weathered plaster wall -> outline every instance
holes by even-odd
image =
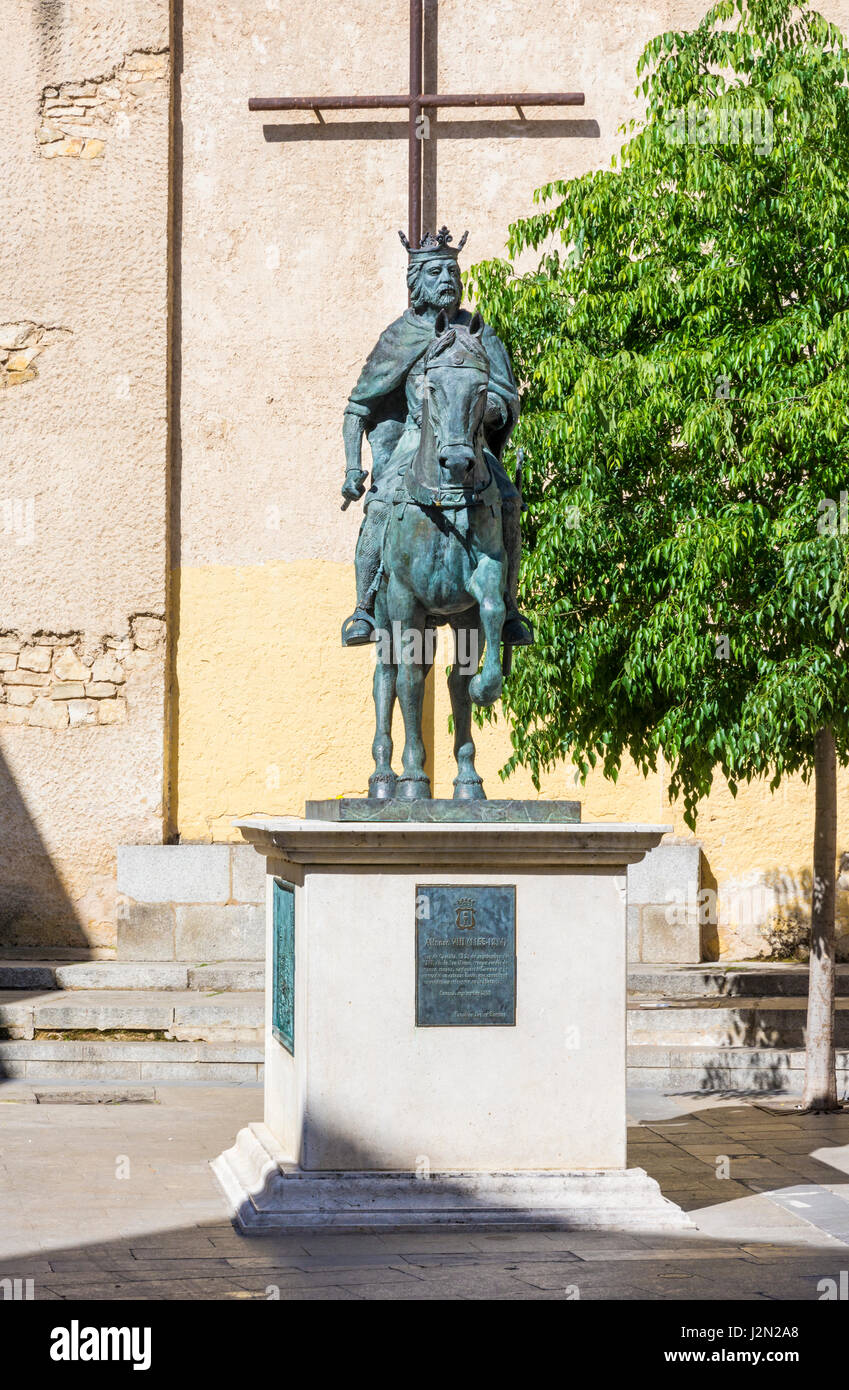
[[[353,600],[351,560],[359,521],[356,507],[340,513],[341,411],[363,359],[383,327],[406,305],[405,256],[396,232],[406,224],[406,121],[402,112],[326,113],[324,127],[308,112],[269,117],[248,114],[247,96],[264,93],[404,91],[408,66],[408,5],[402,0],[381,7],[378,27],[373,3],[327,4],[318,13],[278,0],[250,13],[236,0],[184,4],[181,472],[178,674],[177,823],[184,838],[229,836],[232,816],[261,808],[298,811],[306,794],[321,796],[362,787],[368,774],[367,736],[351,737],[357,720],[369,721],[369,653],[341,651],[337,631]],[[441,88],[587,88],[588,105],[545,117],[556,138],[529,138],[514,112],[494,111],[446,115],[438,145],[438,219],[470,234],[468,255],[478,258],[501,251],[507,221],[529,207],[532,190],[554,172],[573,173],[607,161],[616,146],[615,125],[629,112],[634,63],[642,40],[666,23],[664,6],[644,10],[636,23],[570,0],[529,12],[510,1],[464,4],[442,0],[439,7],[439,81]],[[210,736],[227,710],[226,736]]]
[[[3,223],[0,313],[0,409],[7,466],[0,498],[0,630],[4,631],[0,720],[0,941],[4,946],[87,945],[109,950],[115,939],[115,846],[120,842],[158,840],[162,832],[166,498],[169,79],[169,12],[164,0],[6,0],[0,15],[0,90],[3,102]],[[146,623],[155,637],[141,646],[134,638]],[[110,660],[119,651],[122,681]]]
[[[305,799],[364,790],[369,770],[371,657],[368,651],[341,651],[337,630],[353,604],[353,556],[359,508],[339,511],[342,472],[341,413],[348,392],[379,331],[405,307],[405,259],[395,231],[406,224],[406,128],[399,113],[326,113],[324,127],[310,114],[250,115],[248,95],[404,91],[407,71],[407,4],[328,0],[318,11],[280,0],[249,10],[238,0],[184,0],[181,472],[176,816],[184,840],[232,839],[231,818],[253,812],[300,813]],[[620,142],[617,127],[636,112],[634,65],[645,42],[658,31],[697,22],[708,1],[655,0],[645,5],[564,0],[527,8],[512,0],[440,0],[438,84],[442,90],[584,88],[584,110],[527,115],[560,121],[557,138],[535,138],[505,111],[445,114],[438,146],[438,221],[471,233],[464,263],[502,252],[506,223],[530,209],[532,190],[546,180],[607,164]],[[753,949],[742,919],[751,906],[747,886],[785,871],[796,883],[810,859],[813,807],[811,791],[792,781],[771,797],[763,787],[743,789],[736,800],[718,786],[700,818],[699,833],[720,889],[743,888],[719,929],[719,944],[729,952]],[[582,794],[585,819],[666,820],[687,835],[680,809],[668,807],[663,773],[647,779],[626,768],[616,786],[594,776]],[[435,696],[436,792],[450,795],[453,772],[446,728],[447,696],[440,677]],[[503,724],[481,734],[481,762],[491,795],[498,793],[497,771],[509,746]],[[574,795],[574,772],[567,768],[544,784],[543,795]],[[836,0],[820,8],[849,31],[849,0]],[[529,778],[518,774],[508,786],[512,795],[533,794]],[[849,775],[840,781],[841,807],[849,806]]]

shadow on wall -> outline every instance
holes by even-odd
[[[777,870],[764,875],[765,886],[773,896],[773,904],[764,924],[763,932],[764,940],[772,958],[806,961],[809,953],[813,881],[811,870],[806,868],[795,879]],[[842,935],[840,912],[842,907],[845,915],[845,902],[838,893],[837,903],[838,933]]]
[[[709,914],[709,920],[705,923],[701,923],[701,960],[705,962],[714,962],[720,959],[720,945],[716,913]],[[701,890],[710,890],[714,904],[718,900],[718,883],[703,849],[700,854],[699,881]]]
[[[52,954],[51,937],[61,943],[61,956],[85,959],[92,955],[84,927],[55,867],[22,795],[0,752],[0,956],[31,959]],[[43,995],[44,989],[32,989],[5,996],[22,1003],[29,995]],[[0,1060],[0,1083],[10,1078]]]
[[[595,119],[494,119],[479,118],[471,120],[454,120],[442,123],[439,128],[439,140],[468,140],[477,138],[556,139],[600,139],[600,127]],[[409,141],[409,126],[407,121],[363,120],[355,122],[325,123],[310,125],[292,122],[263,124],[263,137],[267,143],[298,143],[359,141],[389,139]]]
[[[62,946],[63,954],[74,953],[85,959],[91,952],[84,927],[66,890],[24,799],[4,759],[0,753],[0,953],[33,956],[51,949],[51,937]]]
[[[53,58],[61,45],[66,18],[66,8],[64,0],[38,0],[36,16],[37,29],[42,61],[45,65]]]
[[[767,869],[748,880],[726,882],[720,887],[703,850],[700,859],[700,884],[699,909],[701,961],[707,963],[721,961],[808,962],[813,881],[810,867],[793,873],[778,868]],[[836,959],[841,962],[849,962],[849,856],[849,852],[841,857],[836,896]]]

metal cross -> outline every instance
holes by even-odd
[[[409,95],[267,97],[252,97],[248,104],[250,111],[312,110],[320,123],[322,110],[407,109],[409,117],[408,152],[408,236],[411,246],[419,247],[422,230],[422,162],[423,114],[430,110],[451,107],[514,107],[524,120],[523,107],[583,106],[585,98],[583,92],[494,93],[442,95],[422,92],[424,35],[423,0],[410,0],[410,72]]]

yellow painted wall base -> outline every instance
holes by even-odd
[[[192,841],[238,839],[231,820],[251,813],[302,814],[306,799],[365,793],[371,767],[373,648],[341,649],[338,628],[354,602],[353,566],[321,559],[241,567],[187,567],[179,573],[179,633],[177,653],[177,814],[181,839]],[[700,810],[697,833],[718,884],[785,872],[797,877],[810,862],[813,828],[813,790],[794,777],[772,794],[763,783],[741,789],[736,800],[720,780]],[[616,784],[595,773],[580,787],[573,768],[566,766],[543,782],[542,797],[579,797],[585,820],[670,822],[677,835],[689,836],[680,805],[669,805],[663,771],[647,779],[626,763]],[[476,733],[478,763],[489,796],[536,796],[528,773],[520,771],[503,783],[497,773],[511,752],[506,722],[502,718]],[[449,705],[444,673],[451,648],[441,641],[434,670],[434,795],[451,796],[454,767],[447,724]],[[839,780],[840,806],[849,804],[849,770]],[[396,768],[399,763],[401,728],[396,720]]]

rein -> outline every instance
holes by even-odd
[[[432,507],[439,510],[455,510],[483,505],[493,505],[484,495],[493,483],[492,470],[485,459],[487,474],[485,482],[472,488],[464,488],[455,486],[431,488],[414,478],[410,472],[405,473],[404,487],[395,498],[396,502],[412,501],[423,507]]]

